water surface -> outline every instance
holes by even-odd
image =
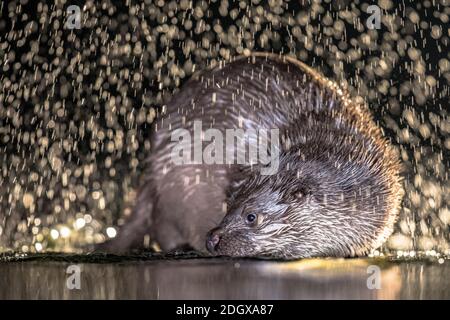
[[[173,256],[135,256],[125,257],[94,255],[76,255],[45,254],[28,256],[16,255],[4,255],[0,260],[0,299],[450,299],[450,260],[444,260],[439,262],[422,259],[409,260],[381,259],[310,259],[292,262],[267,261],[244,259],[206,258],[193,255]],[[78,265],[80,269],[80,289],[69,290],[66,283],[69,276],[66,272],[69,265]],[[380,271],[380,288],[369,288],[374,282],[369,280],[377,266]]]

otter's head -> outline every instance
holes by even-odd
[[[290,259],[317,256],[352,256],[366,253],[368,249],[379,244],[382,235],[388,236],[386,208],[386,187],[368,174],[369,170],[363,166],[352,164],[340,166],[328,161],[309,161],[303,162],[298,159],[286,159],[295,164],[296,168],[280,170],[278,174],[271,176],[252,175],[231,194],[228,212],[219,225],[208,233],[205,245],[209,251],[216,255],[277,258]]]
[[[317,200],[319,187],[314,181],[305,177],[299,178],[291,171],[285,171],[273,176],[253,176],[231,195],[228,212],[218,227],[210,231],[207,236],[206,243],[207,250],[216,255],[281,258],[286,259],[321,255],[321,249],[324,255],[329,254],[326,250],[331,244],[327,232],[324,232],[323,223],[327,223],[327,219],[321,218],[324,213],[320,204]]]

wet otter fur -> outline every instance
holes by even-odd
[[[144,236],[148,234],[165,251],[186,245],[216,255],[261,257],[291,259],[320,256],[356,256],[363,255],[380,246],[392,232],[402,197],[400,166],[396,153],[375,123],[366,107],[357,103],[335,84],[301,62],[289,57],[263,53],[255,53],[248,57],[240,57],[195,75],[173,97],[153,125],[152,151],[133,213],[126,224],[119,230],[118,237],[100,247],[103,251],[124,252],[142,245]],[[261,175],[258,166],[217,164],[173,165],[170,156],[175,143],[170,138],[174,129],[183,128],[193,132],[194,120],[201,120],[204,128],[212,127],[223,131],[229,128],[258,129],[279,128],[281,137],[281,149],[278,172],[273,175]]]

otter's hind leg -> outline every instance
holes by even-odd
[[[135,248],[142,248],[144,243],[144,238],[149,232],[151,225],[153,213],[155,206],[156,196],[153,190],[151,182],[147,182],[140,191],[132,213],[124,225],[120,228],[116,237],[110,240],[96,246],[95,251],[113,253],[119,254],[128,252]]]

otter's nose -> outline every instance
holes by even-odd
[[[221,239],[221,229],[217,227],[208,232],[206,239],[206,246],[209,252],[214,253],[217,249],[218,246]]]

